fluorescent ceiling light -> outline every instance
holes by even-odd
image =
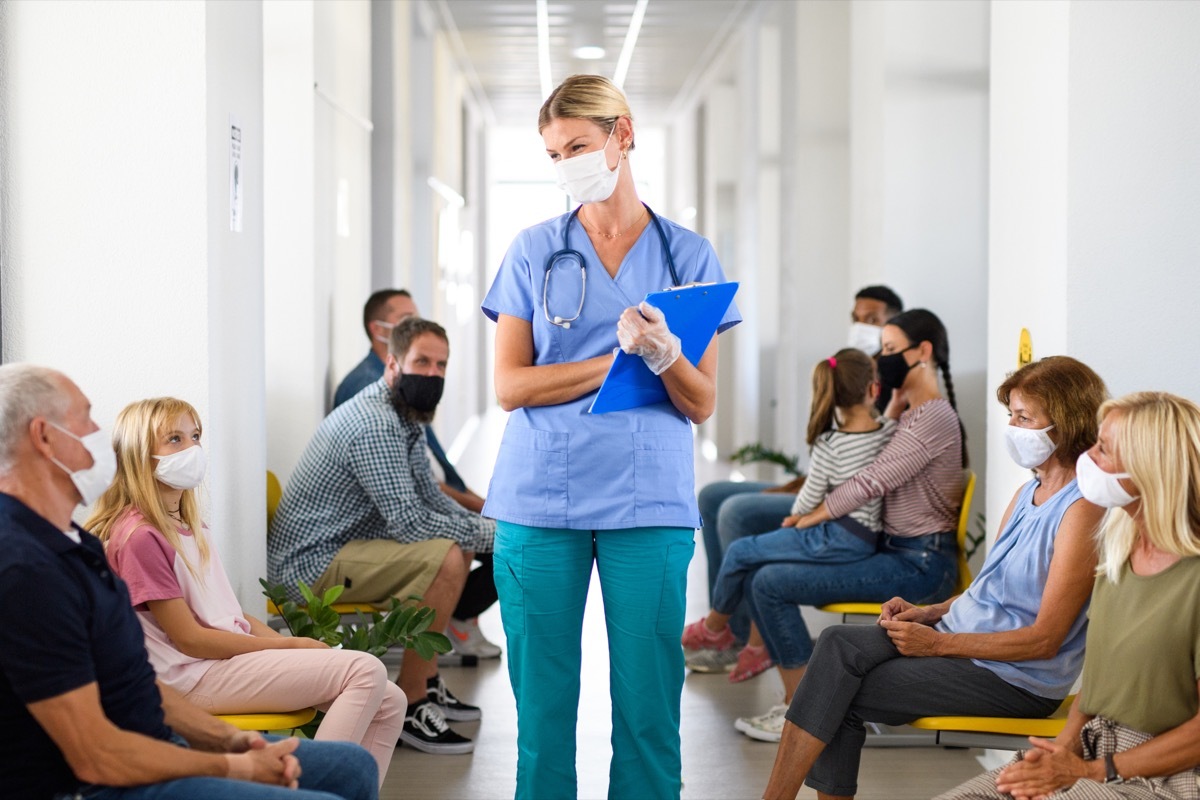
[[[551,76],[548,7],[548,0],[536,0],[539,67],[540,81],[543,99],[547,98],[554,88]]]
[[[613,81],[618,87],[622,87],[627,74],[649,0],[637,0],[631,18],[629,28],[626,35],[614,74]]]
[[[604,58],[606,52],[604,48],[596,45],[579,46],[573,50],[573,56],[578,59],[585,60],[596,60]]]

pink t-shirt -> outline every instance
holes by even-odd
[[[129,509],[115,521],[106,550],[111,567],[128,585],[132,604],[142,626],[150,662],[163,682],[182,693],[190,691],[214,662],[189,656],[178,650],[145,604],[149,601],[181,598],[186,602],[199,624],[212,629],[249,635],[250,628],[224,571],[212,539],[208,537],[210,558],[207,567],[199,571],[203,580],[197,580],[188,569],[184,561],[159,531],[148,524],[137,509]],[[181,548],[193,566],[200,570],[200,558],[195,538],[190,531],[180,529]]]

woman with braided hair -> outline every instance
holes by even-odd
[[[738,719],[734,727],[756,740],[780,741],[785,713],[813,652],[813,642],[798,607],[845,601],[884,602],[900,595],[920,605],[949,599],[957,584],[957,546],[955,533],[964,485],[965,435],[957,414],[950,370],[948,337],[942,322],[929,310],[913,309],[894,316],[882,330],[882,349],[876,361],[880,383],[894,392],[884,415],[897,421],[896,434],[873,462],[830,492],[819,506],[793,523],[800,530],[842,518],[871,500],[883,497],[883,534],[873,556],[848,564],[780,562],[759,567],[745,593],[753,618],[784,682],[785,701],[759,716]],[[944,398],[939,383],[939,372],[947,390]]]

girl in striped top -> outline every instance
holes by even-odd
[[[780,530],[734,541],[725,554],[713,591],[713,608],[706,617],[686,627],[681,642],[686,649],[728,650],[736,643],[727,621],[746,593],[749,579],[765,564],[792,561],[833,564],[846,564],[873,556],[880,531],[882,500],[876,497],[835,520],[800,531],[796,525],[803,515],[818,507],[829,491],[872,463],[890,439],[895,428],[894,421],[878,419],[875,403],[879,390],[873,359],[857,349],[847,348],[818,363],[813,370],[813,397],[806,439],[812,449],[810,471],[788,517],[784,519]],[[729,679],[734,683],[766,671],[773,663],[756,629],[752,629],[748,644],[740,651],[737,664]]]

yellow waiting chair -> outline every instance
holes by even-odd
[[[976,485],[976,474],[972,471],[964,470],[965,485],[961,505],[956,534],[958,549],[958,582],[954,594],[961,594],[969,585],[972,579],[970,568],[966,556],[966,539],[970,516],[970,507]],[[842,615],[844,621],[851,616],[879,616],[881,612],[881,604],[868,602],[837,602],[819,606],[818,610]]]
[[[924,717],[909,723],[914,728],[935,732],[935,744],[947,746],[1021,750],[1028,746],[1027,736],[1035,736],[1052,739],[1061,733],[1076,695],[1069,695],[1052,715],[1046,718],[1023,718],[948,716]]]
[[[266,732],[271,731],[291,731],[299,728],[313,720],[316,714],[316,708],[306,708],[297,711],[276,713],[257,713],[218,715],[218,718],[242,730]]]
[[[280,503],[282,495],[281,485],[277,477],[272,471],[267,470],[267,523],[269,528]],[[361,612],[368,614],[376,610],[374,606],[368,603],[336,603],[329,607],[341,615],[349,615]],[[266,605],[268,615],[280,616],[282,611],[269,599]]]

